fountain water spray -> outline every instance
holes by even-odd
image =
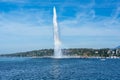
[[[54,6],[53,11],[53,18],[54,32],[54,58],[62,58],[61,44],[61,42],[59,36],[59,31],[58,27],[57,20],[56,8]]]

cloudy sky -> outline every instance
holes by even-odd
[[[53,48],[53,24],[52,20],[53,14],[53,6],[56,6],[58,19],[58,22],[60,30],[60,35],[62,42],[62,47],[67,48],[104,48],[108,47],[109,48],[113,48],[119,45],[120,45],[120,0],[0,0],[0,54],[9,53],[19,52],[24,51],[28,51],[36,49],[49,48]]]

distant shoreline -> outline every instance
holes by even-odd
[[[116,56],[108,57],[88,57],[76,56],[64,56],[60,58],[55,58],[54,56],[50,56],[38,57],[18,57],[8,56],[10,57],[6,56],[0,56],[0,58],[48,58],[59,59],[63,59],[61,58],[65,59],[69,58],[73,58],[86,59],[95,59],[93,58],[98,59],[120,59],[120,57],[114,57]]]
[[[91,49],[87,48],[72,48],[68,49],[62,49],[62,53],[63,57],[61,58],[120,58],[120,49],[111,49],[107,48],[101,49],[93,49],[89,48]],[[0,54],[0,57],[24,57],[39,58],[54,58],[53,54],[54,56],[54,49],[39,49],[41,50],[36,50],[24,52],[15,53],[9,54]]]

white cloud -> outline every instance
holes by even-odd
[[[120,9],[119,5],[116,9],[115,14],[114,12],[113,19],[119,18],[118,17],[120,14]]]
[[[59,25],[61,28],[62,35],[70,36],[70,35],[74,36],[78,35],[76,36],[84,36],[82,35],[87,36],[119,36],[120,32],[119,29],[120,31],[120,19],[117,18],[117,17],[113,19],[113,17],[112,16],[108,17],[98,16],[96,15],[94,10],[91,9],[90,12],[86,12],[78,13],[75,18],[67,20],[65,20],[59,23]],[[114,16],[118,16],[119,9],[118,8],[117,12],[114,12],[118,14]]]
[[[0,53],[8,53],[24,51],[29,50],[44,48],[49,48],[53,47],[52,44],[53,33],[52,29],[53,31],[52,20],[52,15],[49,14],[49,11],[39,10],[41,11],[36,11],[36,10],[33,12],[34,11],[24,10],[21,11],[19,10],[15,11],[11,11],[7,13],[2,12],[1,14],[0,12],[0,46],[1,44],[0,48],[0,50],[1,48]],[[45,43],[47,44],[44,44]]]
[[[51,20],[47,19],[51,17],[46,17],[50,14],[44,14],[47,13],[43,11],[32,13],[28,11],[22,11],[24,12],[18,11],[13,12],[15,11],[12,12],[7,13],[9,14],[5,13],[7,14],[4,13],[0,14],[0,26],[1,24],[0,31],[1,34],[0,35],[4,35],[4,33],[13,34],[13,35],[17,35],[26,36],[24,35],[33,36],[39,36],[37,35],[45,36],[50,35],[51,31],[52,33],[52,28],[50,23],[49,25],[50,21]],[[52,20],[51,21],[52,23]]]

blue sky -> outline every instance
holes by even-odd
[[[119,45],[120,45],[120,0],[0,0],[0,54],[9,53],[19,52],[24,51],[28,51],[37,49],[48,48],[53,48],[53,24],[52,20],[53,14],[53,6],[56,6],[58,19],[58,22],[60,30],[60,35],[62,42],[62,47],[65,48],[107,48],[105,47],[111,48],[115,47]]]

